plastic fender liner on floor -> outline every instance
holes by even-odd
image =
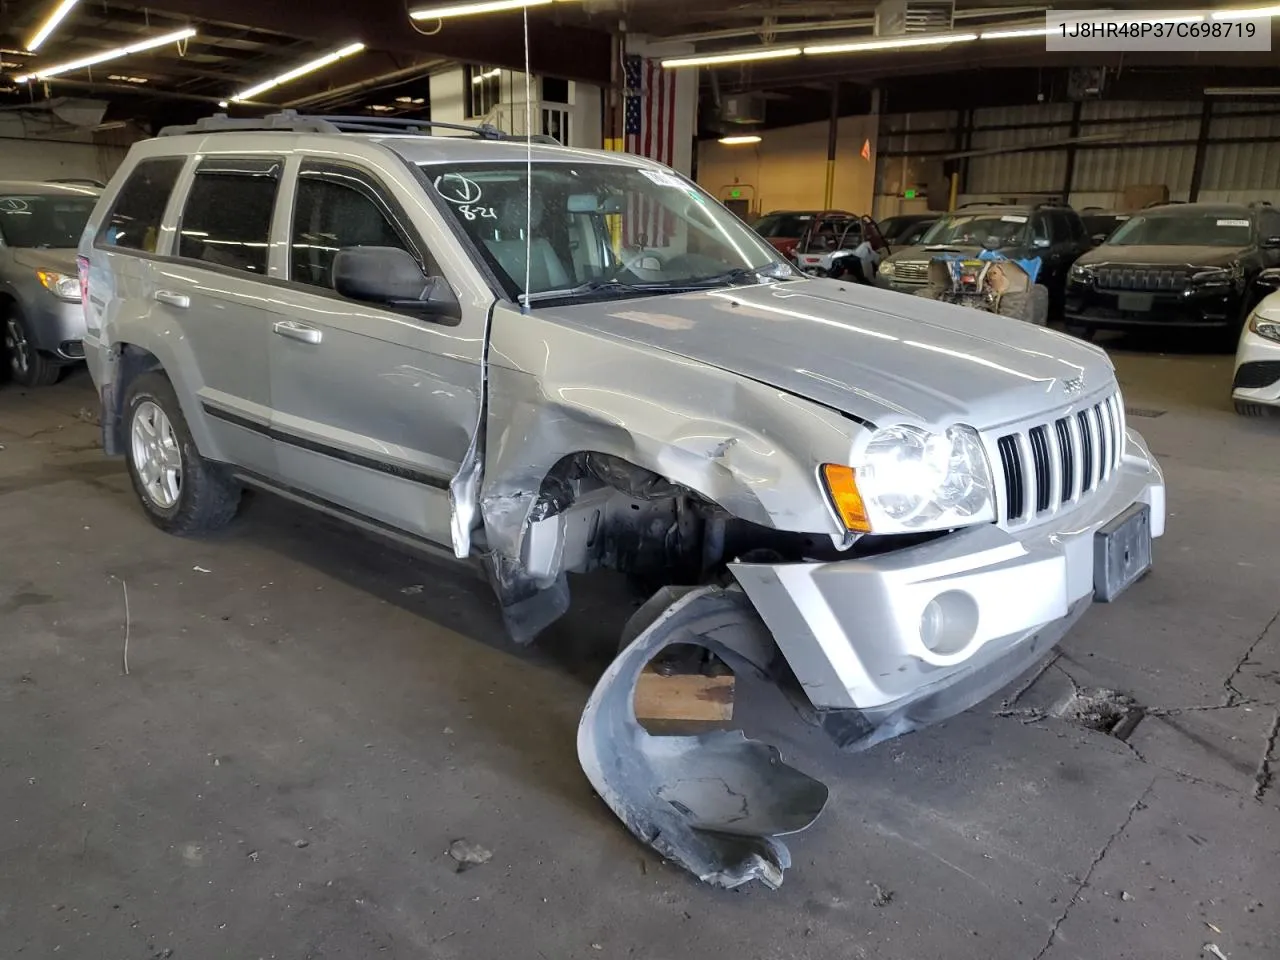
[[[706,882],[729,889],[757,879],[772,889],[781,885],[791,854],[778,837],[804,830],[814,822],[826,804],[829,789],[822,783],[783,762],[777,748],[746,737],[741,731],[716,731],[694,736],[652,736],[639,725],[634,708],[634,692],[642,670],[662,649],[677,643],[706,647],[735,669],[761,669],[759,637],[769,638],[766,629],[741,589],[709,586],[690,590],[671,604],[662,592],[637,612],[630,625],[645,624],[607,669],[593,691],[580,722],[578,740],[579,760],[594,788],[634,835]]]

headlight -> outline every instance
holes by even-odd
[[[860,463],[850,466],[825,465],[822,472],[832,504],[849,530],[881,534],[943,529],[995,520],[991,471],[978,434],[973,428],[957,425],[939,435],[909,424],[878,429],[865,447]]]
[[[1259,316],[1256,311],[1250,315],[1248,324],[1250,331],[1265,338],[1275,341],[1280,342],[1280,320]]]
[[[1225,283],[1233,283],[1244,278],[1244,271],[1237,262],[1228,267],[1206,267],[1191,274],[1191,282],[1201,284],[1205,286],[1218,286]]]
[[[1086,282],[1093,278],[1093,269],[1086,265],[1075,265],[1071,268],[1070,275],[1070,279]]]
[[[880,276],[889,277],[893,277],[896,272],[896,263],[891,260],[886,260],[879,264],[877,272]]]
[[[38,270],[36,275],[43,286],[57,297],[68,302],[81,302],[81,295],[79,278],[52,271]]]

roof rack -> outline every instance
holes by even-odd
[[[407,134],[431,136],[434,129],[463,131],[478,139],[525,142],[526,137],[509,134],[489,124],[469,125],[416,119],[334,115],[306,115],[288,109],[258,118],[233,118],[222,112],[203,118],[193,124],[161,128],[157,136],[163,137],[201,133],[270,131],[325,134],[352,133]],[[558,140],[546,135],[535,135],[530,138],[535,143],[560,145]]]
[[[1048,198],[1029,201],[1009,200],[979,201],[972,201],[960,204],[957,209],[962,209],[974,207],[1000,207],[1019,206],[1028,207],[1032,209],[1053,208],[1071,209],[1069,203],[1059,198]]]

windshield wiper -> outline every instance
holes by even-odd
[[[662,285],[663,289],[670,291],[677,290],[696,290],[709,289],[726,286],[757,285],[783,279],[762,274],[763,268],[756,269],[741,267],[735,267],[723,273],[711,276],[670,281]]]
[[[632,284],[616,280],[597,279],[586,282],[574,287],[555,290],[543,291],[519,297],[520,301],[529,304],[550,300],[567,299],[604,293],[639,294],[664,291],[667,286],[659,284]]]

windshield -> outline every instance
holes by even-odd
[[[1025,213],[996,213],[986,212],[979,214],[968,214],[947,216],[936,223],[924,236],[922,242],[927,245],[943,244],[982,245],[989,240],[995,240],[999,246],[1013,246],[1023,242],[1029,218]]]
[[[794,214],[770,214],[763,217],[754,224],[753,228],[760,236],[768,238],[799,238],[814,218],[812,214],[796,213]]]
[[[1134,215],[1107,240],[1108,245],[1148,245],[1245,247],[1251,242],[1251,223],[1248,216],[1236,216],[1230,213],[1222,214],[1179,213],[1158,215]]]
[[[96,201],[96,197],[54,194],[0,194],[0,238],[8,247],[70,249],[76,247]]]
[[[603,288],[618,296],[715,283],[741,282],[736,275],[778,265],[777,253],[736,217],[702,191],[673,173],[611,163],[535,162],[531,185],[523,162],[512,164],[424,164],[421,168],[456,221],[497,276],[511,299],[528,294],[600,295]],[[532,241],[526,243],[526,224],[532,222]],[[532,207],[527,201],[532,186]]]

